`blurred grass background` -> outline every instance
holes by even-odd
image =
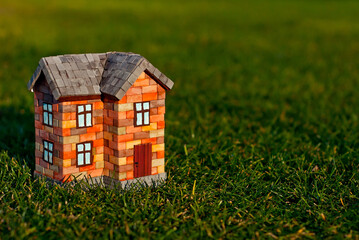
[[[359,237],[359,162],[358,158],[359,68],[359,2],[355,1],[219,1],[69,1],[46,1],[42,0],[20,1],[0,0],[0,152],[0,238],[176,238],[290,238]],[[70,53],[106,52],[108,51],[129,51],[141,54],[175,82],[175,87],[168,95],[166,103],[166,169],[170,178],[165,186],[155,189],[150,188],[139,191],[119,192],[111,190],[95,189],[85,192],[78,188],[46,188],[44,183],[33,179],[31,175],[34,165],[33,95],[25,87],[41,57]]]

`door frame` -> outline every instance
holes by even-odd
[[[144,144],[135,145],[134,148],[134,163],[133,161],[134,167],[134,178],[136,178],[151,175],[152,163],[152,143],[146,143]]]

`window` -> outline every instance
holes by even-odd
[[[86,142],[84,143],[80,143],[76,145],[77,151],[77,167],[82,166],[91,165],[92,163],[92,142]]]
[[[88,104],[84,105],[77,105],[77,127],[79,128],[88,127],[92,126],[92,106],[91,104]]]
[[[53,126],[53,119],[52,108],[52,104],[44,103],[43,104],[43,122],[44,124],[49,126]]]
[[[135,115],[134,122],[135,120],[134,124],[136,127],[139,126],[144,126],[149,125],[149,111],[150,113],[149,106],[149,102],[143,102],[139,103],[134,103]]]
[[[53,143],[45,140],[43,142],[44,151],[43,149],[43,160],[48,163],[53,164]]]

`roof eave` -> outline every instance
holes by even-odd
[[[40,64],[39,64],[36,69],[31,78],[27,84],[28,91],[29,89],[31,92],[36,82],[41,74],[42,68]]]

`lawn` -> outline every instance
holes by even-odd
[[[158,238],[162,239],[303,238],[359,238],[359,1],[259,1],[125,1],[54,1],[36,0],[26,1],[0,0],[0,239],[39,239],[111,239]],[[26,86],[41,57],[69,53],[105,52],[108,51],[131,51],[144,56],[175,82],[174,89],[168,94],[166,104],[166,168],[169,178],[164,186],[124,192],[96,187],[85,192],[81,187],[47,187],[45,182],[33,178],[34,160],[33,94],[27,91]]]

